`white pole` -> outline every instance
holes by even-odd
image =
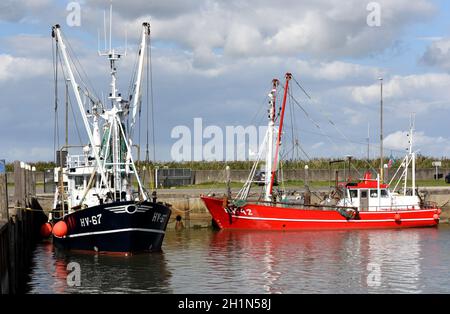
[[[112,4],[111,2],[110,9],[110,21],[109,19],[110,24],[109,41],[109,51],[111,54],[112,50]]]
[[[132,119],[130,127],[130,136],[131,138],[134,127],[139,106],[140,106],[141,94],[141,88],[143,68],[146,44],[146,38],[150,33],[150,27],[148,23],[143,23],[142,36],[139,51],[138,65],[136,79],[134,85],[135,88],[131,106],[132,110]]]
[[[414,154],[413,149],[414,129],[414,121],[415,117],[413,112],[411,115],[411,119],[410,138],[410,152],[412,159],[412,196],[415,196],[415,189],[416,185],[415,180],[415,152]]]
[[[274,101],[274,90],[269,94],[269,106],[270,104],[269,112],[268,135],[268,140],[266,156],[265,175],[265,201],[271,201],[272,197],[271,194],[270,187],[272,180],[272,174],[273,170],[272,165],[273,151],[274,129],[274,118],[275,114]]]
[[[140,180],[134,161],[131,152],[131,147],[129,146],[127,141],[124,141],[125,144],[128,152],[130,152],[129,157],[131,161],[131,164],[137,180],[139,188],[140,191],[144,200],[147,200],[147,197],[145,193],[144,192],[141,180]],[[118,117],[116,116],[115,115],[116,124],[118,124],[120,129],[120,131],[123,137],[125,138],[125,133]]]
[[[415,153],[412,153],[412,196],[415,196],[415,191],[416,187],[415,180]]]
[[[378,210],[380,210],[381,204],[381,197],[380,193],[381,195],[380,184],[380,174],[377,174],[377,188],[378,204]]]
[[[106,12],[104,9],[104,49],[106,52],[107,48],[107,39],[106,24]]]
[[[63,57],[64,62],[66,66],[72,88],[74,92],[77,103],[82,117],[84,125],[86,130],[93,150],[94,156],[96,160],[97,166],[99,168],[101,176],[103,182],[107,187],[109,186],[104,173],[98,153],[98,147],[94,144],[96,143],[93,136],[81,98],[77,82],[76,81],[68,59],[66,48],[61,35],[59,25],[55,25],[53,29],[57,40],[60,44],[61,50]]]
[[[380,172],[381,180],[384,181],[384,165],[383,146],[383,78],[379,77],[380,83]]]
[[[409,163],[410,161],[409,156],[408,154],[405,158],[405,167],[404,174],[405,172],[404,183],[404,195],[406,195],[407,184],[408,172]]]

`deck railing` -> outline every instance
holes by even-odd
[[[274,202],[259,200],[255,200],[247,199],[244,206],[250,203],[253,204],[265,206],[284,207],[292,208],[296,209],[319,210],[334,210],[336,211],[352,209],[361,212],[388,211],[400,211],[411,210],[438,209],[437,203],[428,201],[423,203],[421,206],[413,205],[406,205],[384,206],[373,206],[368,208],[375,208],[375,210],[359,210],[359,208],[354,206],[340,206],[336,205],[316,204],[310,204],[306,205],[300,202]]]

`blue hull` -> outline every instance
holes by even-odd
[[[67,235],[63,237],[59,237],[53,236],[53,242],[59,248],[77,250],[87,250],[101,252],[121,252],[125,253],[155,251],[160,251],[162,246],[166,228],[171,214],[170,208],[166,205],[161,203],[143,202],[139,203],[133,202],[114,202],[116,203],[104,204],[80,210],[64,216],[63,220],[66,222],[68,229]]]

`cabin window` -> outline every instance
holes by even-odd
[[[349,190],[349,194],[350,198],[357,198],[358,194],[358,191],[354,189],[350,189],[352,190]]]
[[[367,190],[361,190],[361,198],[367,198]]]
[[[76,176],[75,179],[75,188],[83,187],[84,185],[84,177],[82,176]]]
[[[385,189],[381,189],[380,192],[380,196],[383,198],[387,198],[388,196],[388,191]],[[378,190],[374,189],[372,190],[370,190],[370,197],[373,198],[378,197]]]

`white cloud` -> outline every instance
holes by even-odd
[[[311,147],[313,150],[317,149],[323,146],[324,144],[324,142],[316,142],[318,143],[314,143]]]
[[[293,65],[299,65],[299,73],[305,73],[313,78],[321,80],[338,81],[343,82],[349,79],[375,79],[381,70],[375,67],[369,66],[365,66],[353,63],[340,61],[320,62],[309,61],[309,62],[299,60]]]
[[[425,155],[443,156],[450,153],[450,139],[440,136],[435,137],[424,135],[426,134],[422,131],[414,133],[413,143],[413,147],[414,151],[419,150],[419,153]],[[404,131],[396,131],[386,136],[383,142],[386,148],[406,152],[406,150],[409,146],[409,139],[408,132]]]
[[[428,65],[437,67],[450,72],[450,38],[444,38],[439,40],[433,41],[424,54],[421,59],[421,62]]]
[[[347,1],[327,0],[286,1],[281,5],[272,1],[258,1],[257,6],[250,2],[234,1],[221,2],[212,0],[196,1],[169,1],[159,2],[139,0],[115,4],[118,13],[115,19],[118,29],[124,29],[125,25],[139,25],[143,18],[150,18],[154,37],[158,40],[168,40],[180,43],[193,52],[199,46],[213,51],[218,48],[231,56],[248,57],[283,55],[291,55],[296,56],[302,53],[328,58],[339,56],[362,56],[372,53],[382,51],[392,45],[396,37],[410,24],[430,18],[436,10],[433,3],[427,0],[407,1],[379,1],[382,10],[381,27],[370,27],[365,23],[369,12],[366,8],[367,3],[356,0]],[[94,17],[92,12],[102,7],[107,7],[107,2],[100,1],[87,1],[84,7],[88,15],[84,20],[88,23],[95,23],[95,29],[99,27],[99,16]],[[97,9],[89,11],[89,6]]]
[[[16,57],[6,54],[0,54],[0,82],[4,82],[6,81],[13,80],[17,81],[22,79],[26,79],[44,75],[51,74],[51,64],[48,60],[44,59],[37,59],[20,57]]]
[[[384,80],[383,87],[383,99],[388,107],[395,108],[400,111],[407,109],[408,114],[413,111],[418,112],[422,112],[433,108],[445,106],[450,107],[450,76],[449,74],[441,73],[428,73],[424,74],[415,74],[403,76],[395,75],[390,78]],[[360,104],[367,105],[380,102],[380,84],[376,83],[368,86],[358,86],[347,88],[351,94],[352,100]]]
[[[51,4],[53,0],[23,0],[19,1],[15,0],[2,0],[0,3],[0,21],[13,22],[25,22],[29,21],[33,19],[33,15],[39,11],[47,9]]]
[[[127,28],[129,49],[136,48],[142,20],[150,20],[152,33],[152,58],[157,124],[158,144],[170,151],[170,142],[165,138],[172,125],[188,121],[199,114],[211,123],[248,124],[259,108],[270,87],[271,78],[277,77],[283,81],[284,72],[292,72],[314,98],[312,103],[302,103],[314,119],[320,122],[324,132],[333,136],[338,143],[331,145],[326,138],[307,133],[301,140],[305,147],[313,147],[319,155],[359,154],[366,148],[346,143],[341,137],[318,112],[318,102],[342,131],[355,141],[364,141],[368,119],[372,125],[378,122],[378,111],[374,112],[379,102],[379,86],[376,79],[392,64],[379,62],[380,67],[358,64],[359,56],[373,65],[371,57],[402,40],[402,32],[411,25],[429,18],[435,7],[431,1],[379,1],[382,8],[382,27],[367,27],[366,22],[366,2],[329,0],[285,0],[282,5],[268,0],[258,1],[257,5],[250,1],[181,0],[165,1],[134,0],[114,2],[114,36],[116,44],[124,44],[124,33]],[[52,125],[48,115],[52,112],[52,74],[49,32],[40,36],[21,34],[1,39],[1,45],[8,48],[0,56],[0,83],[4,86],[8,85],[7,94],[12,105],[2,104],[9,112],[3,116],[1,129],[18,133],[26,133],[23,126],[13,125],[15,117],[31,113],[36,121],[48,134],[48,143],[43,141],[42,146],[51,147]],[[43,12],[46,0],[36,1],[29,0],[17,3],[28,3],[26,13],[47,24],[59,22],[88,75],[95,85],[107,93],[109,88],[108,60],[97,56],[97,29],[103,26],[103,9],[108,9],[110,0],[86,0],[82,2],[82,28],[70,28],[65,25],[65,5],[55,1]],[[429,112],[431,108],[449,108],[449,75],[436,73],[403,75],[385,75],[385,102],[388,115],[386,131],[395,131],[403,126],[410,111]],[[129,55],[118,63],[120,90],[124,95],[135,59],[135,50],[129,50]],[[299,110],[297,120],[299,128],[320,132]],[[21,79],[28,77],[32,89],[40,92],[39,96],[28,97]],[[435,126],[423,123],[427,133]],[[29,138],[38,137],[33,131],[27,130]],[[301,102],[300,90],[292,83]],[[160,149],[161,159],[168,157]],[[44,112],[42,103],[48,104]],[[30,10],[33,1],[37,6]]]

